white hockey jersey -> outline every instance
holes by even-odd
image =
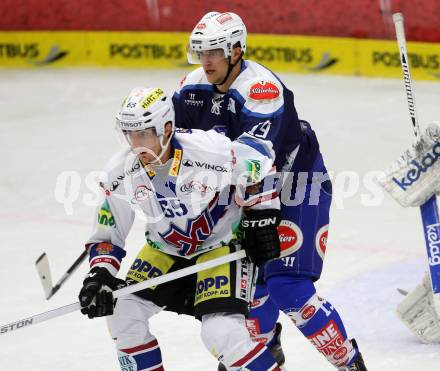
[[[169,170],[166,175],[156,174],[151,166],[144,166],[136,155],[128,148],[118,153],[110,160],[105,172],[107,178],[100,184],[106,195],[104,204],[99,208],[94,232],[86,244],[90,250],[90,266],[104,266],[114,274],[118,271],[122,259],[125,255],[125,241],[137,213],[146,219],[146,239],[151,246],[168,254],[189,258],[229,242],[233,237],[242,215],[242,205],[257,208],[280,208],[275,189],[275,181],[265,182],[263,186],[253,186],[251,194],[241,191],[250,185],[260,183],[264,178],[275,174],[273,163],[274,155],[270,142],[262,141],[245,133],[234,142],[215,131],[189,130],[178,130],[171,141],[174,151]]]

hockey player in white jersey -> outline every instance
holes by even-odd
[[[116,154],[110,161],[106,171],[107,177],[101,184],[106,198],[98,213],[95,231],[87,243],[91,269],[83,284],[79,297],[83,312],[91,318],[108,315],[108,325],[117,347],[121,370],[163,370],[160,348],[149,328],[149,319],[163,309],[193,315],[202,321],[202,340],[209,351],[220,361],[233,368],[253,371],[280,370],[270,352],[264,345],[252,341],[244,323],[252,293],[256,267],[280,255],[277,228],[280,219],[278,199],[273,185],[260,187],[262,180],[273,172],[273,153],[270,142],[257,141],[245,134],[234,142],[214,131],[187,130],[174,133],[174,111],[171,101],[161,88],[135,88],[125,100],[117,117],[117,123],[131,147]],[[236,261],[118,299],[114,307],[111,291],[125,285],[142,281],[182,268],[225,255],[240,248],[236,239],[238,229],[242,232],[242,244],[251,259]],[[146,242],[128,272],[126,281],[115,278],[125,253],[125,241],[137,212],[146,218]]]
[[[321,275],[329,230],[329,213],[332,196],[332,189],[316,135],[309,123],[299,119],[295,106],[293,92],[271,71],[258,63],[244,58],[247,48],[247,30],[241,18],[232,12],[210,12],[201,18],[194,28],[189,39],[188,52],[188,62],[202,65],[187,75],[173,97],[177,126],[190,129],[217,129],[233,140],[248,132],[250,136],[272,142],[275,154],[275,165],[282,178],[278,183],[281,194],[281,221],[279,231],[283,258],[270,261],[260,270],[255,297],[248,322],[250,331],[255,339],[266,343],[273,351],[280,365],[285,361],[280,345],[280,324],[276,323],[280,310],[290,317],[293,323],[300,331],[327,360],[340,371],[367,371],[366,367],[356,342],[349,337],[343,321],[334,305],[316,293],[315,283]],[[221,364],[218,371],[226,369]]]

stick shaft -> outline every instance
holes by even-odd
[[[246,257],[246,253],[243,249],[224,256],[201,263],[173,272],[133,285],[114,291],[112,295],[116,298],[174,280],[211,268],[236,260],[241,259]],[[23,328],[71,313],[80,309],[80,304],[77,302],[36,315],[18,320],[0,327],[0,335],[6,334],[21,328]]]
[[[48,299],[49,299],[62,287],[65,282],[78,268],[87,257],[88,255],[88,251],[84,250],[81,254],[69,268],[60,279],[53,287],[50,293],[47,298]]]
[[[409,111],[410,116],[413,127],[414,134],[417,141],[420,137],[420,131],[415,104],[415,100],[413,91],[412,86],[412,81],[409,67],[407,51],[406,46],[406,40],[404,28],[404,19],[402,13],[394,13],[393,16],[393,21],[395,26],[396,34],[400,55],[401,64],[403,73],[404,82]]]

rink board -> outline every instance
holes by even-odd
[[[189,33],[175,32],[90,32],[70,31],[68,32],[0,32],[0,67],[27,68],[85,66],[135,68],[192,68],[186,61],[186,47]],[[247,58],[257,61],[276,71],[313,74],[320,73],[342,75],[354,75],[376,77],[401,77],[401,70],[396,42],[392,40],[370,40],[365,39],[253,34],[248,37]],[[412,74],[415,79],[440,81],[440,44],[415,42],[408,42],[408,48]]]

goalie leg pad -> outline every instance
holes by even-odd
[[[407,327],[424,343],[440,343],[440,319],[435,310],[433,299],[433,295],[429,275],[426,274],[422,283],[406,296],[404,300],[399,304],[396,311],[398,316]]]

